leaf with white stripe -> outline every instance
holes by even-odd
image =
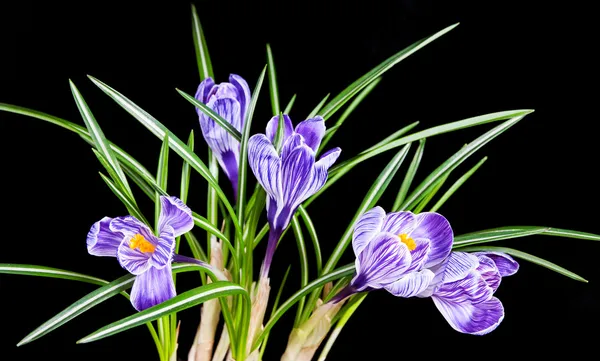
[[[273,116],[278,115],[280,112],[279,95],[278,91],[276,73],[272,51],[270,45],[268,42],[266,46],[267,52],[268,76],[272,110]]]
[[[507,226],[474,232],[457,236],[454,239],[453,248],[458,248],[478,244],[504,240],[524,237],[532,235],[544,235],[587,240],[600,241],[600,235],[589,233],[569,230],[549,227],[537,226]]]
[[[49,267],[36,265],[20,264],[10,264],[0,263],[0,274],[11,274],[42,277],[57,278],[78,281],[98,285],[107,285],[109,282],[102,279],[71,271]]]
[[[213,77],[213,73],[212,66],[209,53],[204,34],[196,8],[192,3],[191,7],[192,17],[192,23],[193,39],[196,56],[200,77],[201,81],[208,77]]]
[[[169,300],[140,312],[110,324],[102,328],[79,340],[77,343],[89,343],[124,331],[144,324],[175,312],[181,311],[205,302],[209,300],[221,297],[243,294],[247,295],[246,290],[238,285],[227,281],[217,281],[212,283],[187,291]]]

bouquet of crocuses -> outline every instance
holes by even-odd
[[[200,81],[195,96],[178,91],[197,111],[202,139],[212,151],[206,160],[195,153],[193,132],[185,142],[120,92],[90,76],[91,81],[163,142],[155,175],[122,148],[107,140],[78,88],[71,82],[71,90],[85,127],[41,112],[3,103],[0,109],[47,121],[76,133],[89,143],[105,171],[101,175],[109,190],[123,203],[125,212],[91,221],[86,246],[90,255],[114,257],[125,271],[123,277],[110,281],[66,270],[26,264],[0,264],[0,273],[63,278],[95,284],[100,287],[72,304],[23,338],[19,346],[36,340],[110,298],[119,294],[131,300],[133,315],[106,325],[81,339],[78,343],[92,342],[144,324],[155,342],[160,361],[174,360],[187,353],[187,360],[262,360],[270,333],[284,314],[295,311],[295,319],[281,360],[312,360],[320,349],[319,360],[324,360],[344,326],[370,292],[380,290],[400,298],[430,298],[451,327],[461,333],[483,335],[495,330],[504,318],[503,304],[494,295],[503,277],[515,274],[520,266],[514,258],[535,263],[580,281],[585,279],[541,258],[512,249],[485,245],[490,242],[538,234],[600,241],[599,235],[553,228],[529,226],[499,228],[455,236],[447,219],[437,211],[481,165],[485,158],[457,178],[454,171],[480,148],[525,117],[533,110],[514,110],[482,115],[414,132],[417,123],[406,126],[357,155],[343,155],[340,148],[327,145],[352,112],[380,81],[382,75],[396,64],[455,27],[450,26],[407,47],[368,72],[335,97],[323,99],[306,119],[294,124],[288,115],[296,99],[292,98],[284,108],[280,102],[273,55],[267,45],[267,64],[252,88],[242,76],[232,74],[226,83],[214,81],[209,53],[196,10],[192,6],[192,24]],[[352,219],[338,227],[345,230],[331,254],[322,256],[318,236],[308,211],[309,205],[357,165],[391,149],[397,153],[375,179]],[[427,137],[492,122],[499,123],[454,153],[418,184],[413,182],[422,157]],[[281,297],[288,273],[273,293],[269,273],[279,241],[295,237],[300,261],[301,285],[287,300]],[[200,321],[191,350],[177,350],[179,310],[200,306]],[[192,170],[208,181],[208,207],[200,214],[186,206]],[[378,205],[404,161],[408,164],[391,209],[387,212]],[[168,179],[174,180],[168,159],[174,155],[183,158],[183,170],[177,169],[181,191],[175,196],[166,193]],[[269,87],[272,115],[270,119],[253,119],[260,91]],[[201,284],[190,290],[175,290],[176,273],[199,271]],[[155,202],[154,218],[142,212],[135,199],[146,195]],[[344,252],[353,252],[356,258],[353,264],[337,265]],[[263,133],[251,134],[252,122],[265,129]],[[205,231],[209,236],[207,245],[200,244],[198,236]],[[455,182],[437,196],[451,178]]]

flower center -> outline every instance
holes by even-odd
[[[399,237],[401,242],[403,243],[408,247],[409,251],[413,251],[416,247],[416,242],[405,233],[403,233],[397,236]]]
[[[155,248],[155,246],[147,240],[140,234],[136,234],[130,241],[130,248],[133,249],[138,249],[142,252],[154,252]]]

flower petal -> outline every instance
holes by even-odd
[[[482,278],[491,289],[495,292],[498,288],[501,282],[502,278],[500,274],[496,265],[493,260],[485,255],[478,255],[479,267],[478,265],[477,270],[480,274]]]
[[[195,98],[199,101],[203,103],[207,103],[208,101],[208,95],[212,89],[215,85],[215,84],[212,78],[208,77],[203,80],[199,85],[197,91],[195,95]],[[204,114],[198,109],[197,109],[198,114]]]
[[[295,129],[295,132],[303,136],[304,140],[307,145],[313,149],[313,151],[317,152],[325,132],[326,126],[325,128],[324,119],[320,116],[316,116],[316,117],[305,120],[299,123],[298,124]]]
[[[175,245],[175,236],[173,228],[169,225],[165,225],[162,229],[160,234],[156,241],[155,249],[150,260],[150,263],[154,268],[161,269],[171,263],[173,257]]]
[[[519,264],[510,256],[504,253],[498,252],[475,252],[474,254],[478,256],[483,254],[493,260],[496,265],[501,276],[504,277],[513,275],[517,272],[519,268]]]
[[[87,248],[89,253],[96,256],[107,256],[116,257],[118,248],[124,237],[123,233],[111,231],[109,226],[112,218],[108,217],[104,217],[99,221],[93,224],[87,235]]]
[[[433,296],[439,297],[455,303],[467,302],[475,304],[487,301],[493,296],[494,290],[490,287],[488,285],[477,270],[472,270],[462,279],[454,282],[444,283],[437,288],[434,293]]]
[[[130,248],[131,243],[130,243],[132,236],[124,238],[119,247],[117,253],[117,257],[121,266],[132,274],[137,275],[144,273],[151,267],[150,259],[152,258],[153,253],[140,251],[139,248]],[[148,243],[149,242],[156,247],[157,242],[154,236],[144,230],[140,233]]]
[[[377,235],[364,249],[358,256],[356,262],[356,276],[351,282],[351,286],[355,287],[359,292],[369,287],[373,289],[378,289],[388,285],[398,280],[404,275],[412,260],[408,248],[399,239],[396,235],[390,233],[382,232]]]
[[[277,115],[271,118],[267,125],[266,130],[266,135],[269,140],[273,143],[277,130],[279,122],[279,116]],[[284,131],[283,136],[284,136],[283,143],[285,143],[288,138],[293,134],[293,126],[291,120],[288,115],[284,114],[283,116],[284,118],[283,123],[284,127]]]
[[[281,161],[275,149],[272,144],[264,134],[257,134],[248,139],[248,159],[249,165],[258,181],[270,197],[278,200],[281,193]]]
[[[302,146],[304,143],[302,136],[296,133],[294,133],[283,142],[280,153],[280,157],[284,162],[291,152],[297,148]]]
[[[451,326],[456,330],[462,333],[477,335],[483,335],[492,331],[500,324],[504,317],[504,309],[502,303],[495,297],[481,303],[475,305],[468,302],[457,303],[451,302],[445,299],[436,297],[432,297],[435,304],[438,309]]]
[[[389,285],[385,286],[385,289],[392,294],[398,297],[404,297],[406,298],[415,296],[423,291],[427,288],[434,277],[434,273],[427,269],[417,272],[411,272],[397,281]]]
[[[176,296],[176,293],[173,281],[171,268],[170,265],[162,269],[156,269],[152,267],[145,272],[137,276],[134,282],[131,292],[131,301],[136,310],[141,311],[166,301]]]
[[[328,170],[338,158],[342,150],[338,147],[335,148],[331,149],[323,154],[320,158],[315,164],[318,166],[323,167]]]
[[[239,142],[234,138],[222,127],[212,119],[204,114],[199,115],[200,125],[204,139],[217,156],[229,151],[239,154]],[[236,99],[228,98],[223,98],[221,99],[211,100],[207,105],[219,115],[229,122],[235,129],[240,130],[241,124],[240,104]]]
[[[411,212],[392,212],[387,214],[384,221],[382,228],[383,231],[392,233],[398,235],[404,233],[409,234],[413,231],[414,227],[415,219],[415,215]]]
[[[172,197],[160,196],[161,206],[161,212],[159,217],[158,226],[159,232],[162,232],[163,227],[167,225],[172,227],[175,238],[176,237],[180,236],[192,229],[194,225],[191,209],[180,200],[179,198],[171,196]]]
[[[421,238],[425,238],[430,240],[430,251],[425,262],[423,267],[428,268],[440,263],[450,254],[453,241],[453,232],[451,227],[446,218],[439,214],[434,212],[426,212],[415,215],[415,222],[413,232],[409,236],[414,239]]]
[[[358,256],[362,251],[381,229],[385,215],[383,208],[377,206],[362,214],[355,224],[353,234],[352,244],[355,256]]]
[[[229,78],[229,82],[236,88],[238,93],[237,100],[239,101],[241,110],[241,126],[243,126],[248,107],[251,101],[251,92],[249,87],[247,83],[241,76],[234,74],[230,74]]]
[[[296,208],[303,202],[322,188],[326,181],[328,176],[327,168],[320,164],[315,164],[314,159],[314,152],[307,145],[303,145],[295,149],[282,161],[282,198],[292,211],[292,215]]]
[[[136,218],[132,216],[125,216],[123,217],[117,217],[111,220],[109,226],[110,230],[114,232],[119,232],[124,234],[124,236],[130,238],[137,234],[142,234],[142,230],[147,233],[151,233],[147,226]]]
[[[414,240],[416,247],[412,250],[410,252],[412,259],[411,265],[407,270],[407,272],[411,272],[420,271],[423,267],[425,261],[430,250],[430,241],[426,239],[420,239],[418,238]]]

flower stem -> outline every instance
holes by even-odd
[[[279,240],[281,236],[282,232],[274,227],[270,227],[269,236],[265,257],[262,264],[260,274],[260,279],[264,279],[268,278],[268,276],[273,257],[275,251]]]

